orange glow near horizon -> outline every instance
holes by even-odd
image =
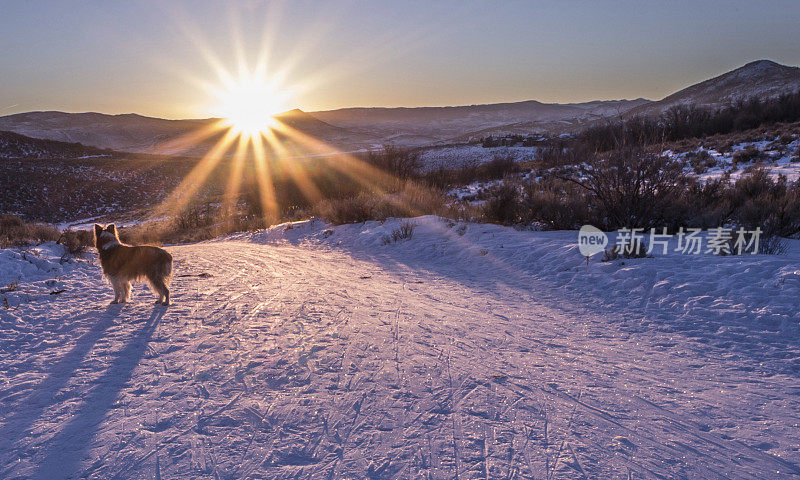
[[[351,179],[367,191],[382,193],[400,184],[394,177],[352,155],[343,152],[297,127],[291,116],[280,116],[290,109],[294,95],[320,80],[316,76],[307,78],[296,85],[285,85],[292,63],[280,66],[269,65],[268,45],[263,45],[254,68],[249,68],[239,47],[234,52],[238,65],[234,72],[224,69],[223,63],[198,36],[195,43],[217,76],[217,84],[201,78],[189,79],[204,90],[219,120],[206,124],[154,147],[152,153],[172,154],[204,152],[203,156],[181,182],[153,212],[152,218],[174,220],[191,205],[212,174],[225,180],[224,191],[220,196],[219,223],[229,222],[238,209],[244,181],[255,192],[265,225],[281,220],[282,212],[276,189],[277,181],[290,182],[311,205],[325,198],[315,178],[302,162],[309,161],[309,157],[336,156],[336,160],[326,162],[323,168]],[[244,178],[252,174],[256,178]]]

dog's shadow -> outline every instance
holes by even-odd
[[[108,305],[96,323],[85,333],[77,339],[74,347],[52,366],[45,379],[40,382],[26,399],[19,403],[20,407],[15,414],[11,415],[0,429],[0,441],[7,442],[6,448],[19,447],[18,442],[26,436],[29,428],[46,410],[50,408],[56,397],[76,371],[85,357],[119,315],[121,310],[119,305]],[[98,314],[88,313],[77,319],[77,324]]]
[[[156,305],[146,321],[133,334],[102,375],[90,383],[96,386],[86,394],[80,406],[70,417],[69,421],[44,446],[44,458],[40,461],[33,478],[51,479],[79,476],[80,464],[90,447],[93,438],[102,421],[112,408],[120,392],[145,354],[150,339],[167,309],[163,306]],[[57,363],[49,375],[37,388],[30,400],[35,406],[35,410],[25,409],[14,419],[6,423],[0,433],[0,438],[13,442],[15,437],[20,440],[26,437],[29,429],[38,418],[55,403],[58,394],[81,364],[86,355],[114,322],[124,307],[122,303],[107,306],[101,320],[79,339],[75,347]]]

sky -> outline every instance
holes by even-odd
[[[800,2],[795,0],[753,1],[467,1],[310,1],[184,1],[124,0],[86,1],[0,0],[0,115],[36,110],[58,110],[74,112],[132,113],[169,118],[200,118],[214,115],[221,108],[215,93],[224,83],[226,73],[237,79],[242,66],[251,72],[263,52],[268,54],[264,76],[285,98],[286,107],[310,111],[359,106],[424,106],[463,105],[528,100],[564,103],[601,99],[641,98],[660,99],[676,90],[762,58],[789,65],[800,65]]]

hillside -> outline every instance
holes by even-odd
[[[524,124],[526,134],[532,131],[561,132],[565,124],[580,123],[601,117],[615,116],[648,102],[645,98],[636,100],[598,101],[574,104],[549,104],[532,100],[520,102],[465,106],[398,108],[349,108],[329,111],[311,112],[315,117],[333,124],[394,140],[398,143],[416,144],[425,140],[431,143],[473,136],[478,132],[490,129],[502,130],[506,133],[518,133],[513,129],[515,124]]]
[[[351,131],[340,126],[336,126],[321,120],[299,109],[294,109],[275,116],[274,118],[282,124],[303,134],[326,143],[332,147],[348,150],[376,146],[381,144],[381,140],[377,136]]]
[[[0,158],[11,159],[33,158],[38,159],[67,159],[106,156],[110,156],[116,152],[87,146],[80,143],[73,143],[33,138],[7,131],[0,131]]]
[[[490,135],[525,134],[539,133],[551,136],[575,132],[597,122],[636,115],[657,115],[674,105],[689,104],[704,107],[720,107],[736,99],[754,97],[766,98],[800,89],[800,68],[781,65],[768,60],[759,60],[713,78],[688,87],[657,101],[643,99],[598,101],[564,104],[550,104],[532,100],[518,102],[463,106],[396,108],[348,108],[307,113],[297,109],[281,114],[277,118],[296,130],[330,145],[334,149],[349,151],[373,147],[385,143],[419,146],[468,141]],[[168,120],[131,114],[109,115],[94,113],[31,112],[0,117],[0,129],[36,138],[72,142],[124,151],[168,154],[181,153],[197,156],[204,154],[219,138],[220,134],[208,138],[188,149],[175,148],[176,139],[213,124],[217,119],[185,120]]]
[[[0,130],[7,130],[31,137],[66,142],[79,142],[83,144],[129,152],[149,152],[161,143],[199,129],[211,123],[213,120],[169,120],[149,117],[133,114],[109,115],[98,113],[70,113],[50,111],[17,114],[0,117]]]
[[[110,115],[95,113],[71,113],[47,111],[24,113],[0,117],[0,130],[5,130],[36,138],[66,142],[78,142],[82,144],[128,152],[171,154],[178,153],[202,157],[223,135],[223,130],[188,147],[176,141],[217,123],[219,119],[183,120],[169,120],[132,114]],[[352,133],[321,121],[297,109],[275,116],[281,121],[305,134],[342,149],[362,148],[378,142],[364,135]]]
[[[720,107],[738,99],[756,97],[764,99],[800,89],[800,68],[781,65],[768,60],[759,60],[713,78],[688,87],[657,101],[643,99],[611,101],[598,101],[570,104],[545,104],[535,101],[454,107],[395,108],[353,108],[311,113],[316,117],[350,129],[368,131],[374,134],[398,139],[401,144],[407,136],[409,144],[418,144],[425,140],[429,142],[446,141],[468,141],[487,136],[541,133],[552,135],[575,132],[595,122],[637,115],[657,115],[675,105],[686,104],[702,107]]]
[[[699,107],[717,108],[725,106],[734,101],[754,97],[764,99],[776,97],[785,93],[790,93],[800,90],[800,68],[781,65],[769,60],[759,60],[747,64],[741,67],[713,78],[688,87],[672,94],[659,101],[646,104],[632,109],[627,112],[627,116],[640,115],[657,115],[671,107],[678,105],[691,105]]]

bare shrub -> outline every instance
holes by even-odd
[[[92,232],[88,230],[80,230],[76,231],[69,229],[67,229],[62,232],[60,237],[57,242],[65,247],[67,254],[78,257],[83,255],[87,248],[94,245],[94,240]]]
[[[4,293],[8,293],[12,292],[17,291],[20,289],[19,282],[17,281],[13,281],[9,283],[4,287],[0,288],[0,294]]]
[[[366,162],[400,179],[408,179],[416,177],[421,173],[424,166],[421,156],[421,153],[417,150],[387,144],[377,151],[369,151],[366,157]]]
[[[683,189],[675,194],[673,198],[673,208],[669,210],[670,215],[665,217],[665,225],[672,231],[676,230],[681,226],[692,226],[702,228],[710,228],[725,224],[731,216],[730,206],[726,201],[726,196],[730,185],[728,176],[723,176],[719,178],[707,180],[702,182],[695,179],[689,179]]]
[[[499,179],[519,172],[520,168],[518,163],[513,155],[509,153],[499,154],[494,156],[491,161],[487,162],[484,167],[485,175],[486,179]]]
[[[694,173],[699,175],[708,171],[708,169],[716,165],[716,160],[705,150],[701,150],[699,151],[687,156],[689,163],[693,169]]]
[[[413,235],[416,225],[412,222],[408,221],[404,221],[398,228],[393,230],[391,234],[391,237],[394,242],[398,242],[404,240],[411,239]]]
[[[586,192],[581,188],[573,183],[557,178],[549,177],[541,180],[531,179],[523,184],[523,192],[521,200],[522,221],[539,223],[551,229],[574,229],[591,222],[591,215],[589,211]]]
[[[596,223],[608,230],[634,226],[644,228],[656,227],[668,216],[675,203],[674,193],[682,188],[687,181],[682,162],[633,148],[626,148],[587,158],[585,163],[570,173],[561,177],[584,188],[589,194],[589,199],[595,211]]]
[[[383,193],[363,192],[355,196],[347,198],[323,200],[314,205],[312,210],[315,215],[334,224],[356,223],[372,220],[384,220],[391,217],[410,217],[428,214],[447,216],[459,216],[455,208],[447,205],[448,200],[441,191],[418,185],[412,182],[407,182],[401,191],[394,193]]]
[[[733,163],[736,165],[743,163],[757,162],[765,158],[765,154],[752,146],[749,146],[745,148],[737,151],[733,154],[732,159]]]
[[[773,255],[785,255],[788,250],[788,244],[784,238],[776,235],[768,235],[766,236],[762,236],[759,240],[759,249],[757,253]]]
[[[55,227],[46,224],[27,222],[15,215],[9,214],[0,215],[0,247],[5,248],[13,246],[22,246],[51,241],[57,241],[60,235],[59,231]]]
[[[752,172],[739,178],[729,190],[727,200],[733,222],[750,230],[759,228],[764,232],[764,237],[775,236],[787,237],[800,232],[800,185],[794,183],[790,185],[785,176],[779,176],[777,180],[773,179],[766,169],[757,169]]]
[[[332,199],[324,200],[315,205],[313,210],[315,215],[337,225],[343,224],[364,222],[373,219],[374,215],[374,206],[373,197],[368,194],[362,193],[355,197],[339,199]]]
[[[643,258],[647,258],[647,248],[640,240],[636,239],[628,245],[620,245],[616,244],[605,250],[601,261],[606,262],[613,261],[622,258],[626,259]]]
[[[536,157],[536,159],[543,168],[563,167],[567,165],[571,165],[577,163],[577,157],[581,155],[576,152],[576,147],[580,147],[580,145],[573,146],[573,148],[567,148],[562,144],[561,144],[540,149]]]
[[[488,221],[508,225],[520,222],[521,199],[518,185],[510,179],[507,179],[502,182],[489,188],[486,193],[486,201],[483,207],[483,214]]]
[[[174,221],[177,229],[182,231],[204,229],[214,224],[214,217],[220,215],[207,205],[194,205],[178,214]]]

